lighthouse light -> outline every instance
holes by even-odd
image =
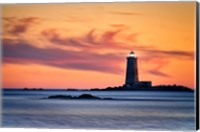
[[[136,57],[136,56],[132,50],[128,56],[129,57]]]

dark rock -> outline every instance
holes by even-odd
[[[55,95],[47,97],[47,99],[102,99],[104,98],[100,98],[89,94],[83,94],[79,96],[62,95]]]
[[[83,94],[79,96],[78,95],[77,99],[101,99],[101,98],[88,94]]]

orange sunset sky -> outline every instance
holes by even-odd
[[[195,88],[195,10],[196,2],[133,2],[131,3],[92,3],[70,4],[32,4],[2,5],[2,19],[3,33],[2,38],[3,60],[3,66],[2,70],[3,76],[3,88],[22,88],[26,87],[33,88],[104,88],[110,86],[118,86],[123,85],[125,80],[126,61],[126,57],[132,49],[138,57],[139,76],[139,80],[144,81],[151,80],[153,85],[166,84],[173,84],[182,85]]]

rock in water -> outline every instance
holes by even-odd
[[[83,94],[79,96],[62,95],[57,95],[49,96],[48,99],[103,99],[89,94]]]
[[[78,95],[77,99],[101,99],[101,98],[88,94],[83,94],[79,96]]]

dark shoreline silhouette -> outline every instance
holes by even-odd
[[[27,87],[22,90],[38,90],[41,91],[45,89],[41,88],[27,88]]]
[[[132,86],[127,88],[126,86],[119,86],[103,88],[98,88],[82,89],[76,89],[72,88],[64,89],[58,89],[54,88],[56,89],[39,88],[27,88],[29,87],[21,88],[2,88],[5,90],[16,90],[33,91],[37,91],[54,90],[75,91],[166,91],[183,92],[194,92],[195,89],[189,88],[184,86],[178,85],[156,85],[158,86],[146,87],[136,87]]]
[[[126,86],[110,87],[108,87],[104,89],[91,89],[91,91],[181,91],[194,92],[194,90],[190,88],[184,86],[176,85],[157,85],[159,86],[145,87],[133,87],[135,86],[129,87],[127,88]]]

